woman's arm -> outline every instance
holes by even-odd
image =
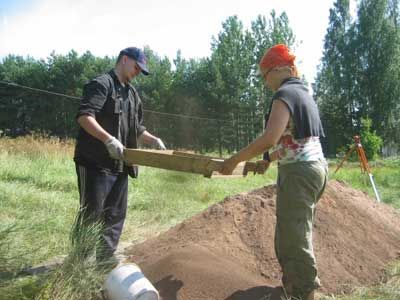
[[[239,162],[249,160],[261,154],[278,143],[279,140],[286,128],[290,118],[290,114],[289,110],[284,102],[280,100],[274,100],[269,118],[267,124],[267,126],[263,134],[246,147],[241,150],[236,154],[231,157],[225,161],[221,170],[221,173],[227,175],[231,174],[233,170]]]

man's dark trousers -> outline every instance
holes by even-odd
[[[112,173],[100,170],[92,169],[76,164],[76,169],[78,180],[78,184],[80,196],[80,204],[85,221],[94,222],[101,222],[104,227],[99,247],[96,250],[96,254],[97,260],[103,260],[111,257],[117,248],[126,215],[127,203],[128,177],[126,172],[120,173]]]

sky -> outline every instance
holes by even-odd
[[[229,16],[237,15],[247,29],[259,14],[269,17],[272,8],[280,15],[284,10],[288,16],[290,25],[294,32],[298,45],[294,50],[301,73],[305,75],[308,82],[313,82],[316,75],[318,65],[322,56],[323,42],[329,19],[329,11],[333,6],[334,0],[164,0],[148,0],[144,1],[126,0],[0,0],[0,60],[9,54],[46,58],[53,50],[58,54],[67,54],[72,48],[81,54],[88,50],[96,56],[116,56],[122,48],[132,46],[143,47],[147,45],[161,57],[167,56],[172,61],[179,49],[184,58],[198,58],[210,56],[212,38],[222,30],[222,24]]]

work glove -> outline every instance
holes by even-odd
[[[106,141],[105,144],[106,147],[109,154],[111,158],[119,160],[122,160],[123,158],[123,153],[124,147],[120,141],[114,137],[112,137]]]
[[[167,150],[167,149],[164,144],[162,140],[159,138],[157,138],[154,142],[154,146],[158,149],[163,150]]]

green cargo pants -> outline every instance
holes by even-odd
[[[327,165],[325,161],[317,161],[313,162],[297,162],[278,166],[277,197],[276,213],[277,219],[275,238],[275,252],[283,272],[282,283],[286,290],[289,294],[297,299],[305,299],[310,292],[320,286],[317,270],[312,241],[312,232],[316,205],[324,190],[327,179]]]

